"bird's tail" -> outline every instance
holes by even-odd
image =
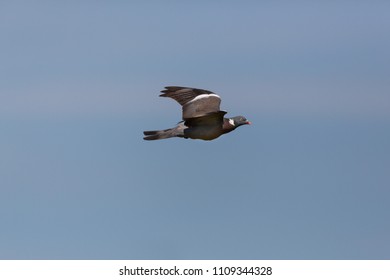
[[[161,130],[149,131],[145,131],[143,132],[145,136],[143,139],[146,140],[157,140],[169,138],[174,137],[182,137],[177,133],[177,129],[176,128],[172,128],[170,129]]]

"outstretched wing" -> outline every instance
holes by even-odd
[[[169,97],[177,101],[182,107],[183,120],[200,117],[208,115],[212,113],[218,113],[220,110],[220,105],[221,101],[220,97],[216,94],[210,91],[201,89],[183,87],[175,86],[167,86],[162,92],[160,96],[165,97]]]

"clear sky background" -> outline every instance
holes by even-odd
[[[390,259],[390,1],[0,1],[0,259]],[[211,90],[222,96],[222,108],[228,111],[229,116],[244,115],[253,123],[211,142],[180,139],[145,142],[141,131],[173,127],[181,118],[180,106],[172,100],[158,97],[160,90],[167,85],[192,86]]]

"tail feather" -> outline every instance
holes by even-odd
[[[163,139],[180,136],[176,133],[176,128],[172,128],[170,129],[161,130],[149,131],[145,131],[143,132],[145,136],[143,139],[146,140],[156,140]]]
[[[146,135],[153,135],[158,133],[160,131],[156,130],[153,130],[155,131],[145,131],[143,132],[145,136]]]

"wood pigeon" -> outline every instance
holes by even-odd
[[[167,86],[162,92],[161,97],[169,97],[177,101],[182,107],[182,117],[183,121],[179,122],[177,126],[173,128],[162,130],[148,131],[144,131],[144,140],[156,140],[174,137],[179,137],[195,139],[210,140],[216,139],[223,134],[230,132],[242,125],[251,124],[244,116],[238,116],[231,118],[224,118],[224,116],[227,112],[220,110],[220,106],[221,100],[219,96],[211,91],[200,89],[186,87],[172,86]]]

